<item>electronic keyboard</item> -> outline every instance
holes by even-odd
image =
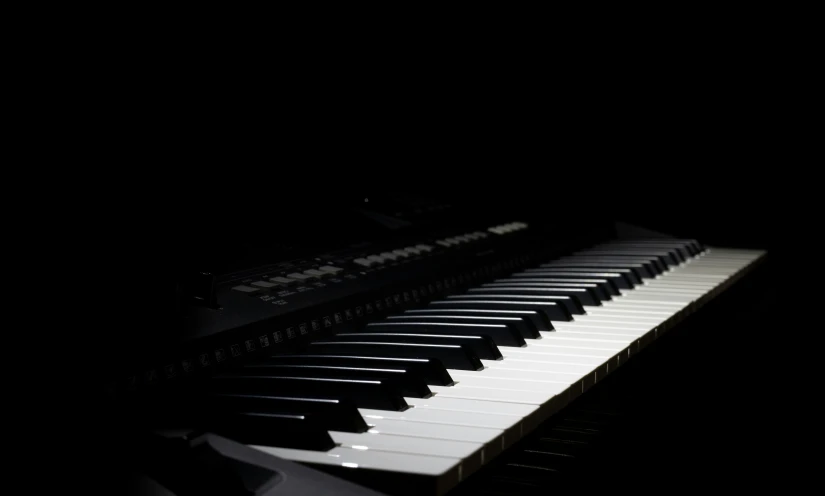
[[[695,240],[664,237],[582,237],[566,243],[548,239],[526,222],[514,221],[417,240],[394,239],[387,245],[354,247],[215,277],[207,275],[183,319],[184,337],[118,376],[118,388],[155,433],[185,426],[185,432],[209,432],[254,451],[299,464],[386,494],[445,494],[491,462],[742,277],[766,257],[763,251],[708,247]],[[249,494],[278,494],[271,484]]]

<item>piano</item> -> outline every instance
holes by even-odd
[[[608,384],[689,323],[693,316],[759,266],[767,256],[763,250],[726,248],[607,219],[584,223],[492,206],[457,206],[430,199],[406,197],[350,203],[305,243],[278,233],[276,243],[250,256],[253,239],[233,253],[235,262],[222,265],[196,255],[174,274],[174,305],[158,332],[146,332],[123,347],[110,372],[106,388],[120,424],[129,428],[133,467],[148,494],[357,494],[525,494],[554,485],[587,445],[589,436],[611,422],[609,414],[592,409]]]

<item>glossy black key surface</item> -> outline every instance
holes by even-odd
[[[524,339],[529,339],[533,332],[537,336],[537,331],[527,318],[515,316],[488,316],[453,314],[449,314],[449,312],[437,312],[429,314],[406,314],[388,316],[384,322],[393,323],[414,322],[456,324],[483,325],[504,325],[516,335],[515,342],[515,346],[522,346],[524,343]]]
[[[564,262],[592,262],[615,263],[637,263],[642,265],[650,275],[654,276],[662,274],[668,270],[667,265],[662,262],[655,257],[632,257],[616,255],[594,255],[585,254],[561,258],[557,261]]]
[[[575,253],[576,256],[582,256],[586,255],[595,256],[639,257],[651,257],[670,267],[678,265],[684,260],[678,250],[664,250],[660,249],[656,250],[644,250],[631,247],[614,247],[616,248],[594,249],[583,250]]]
[[[613,246],[618,245],[640,247],[675,247],[679,249],[686,250],[689,256],[695,256],[703,251],[703,249],[699,243],[694,240],[672,240],[664,239],[658,240],[654,239],[638,240],[617,240],[610,243],[606,243],[601,246]]]
[[[201,408],[229,412],[252,411],[263,413],[288,414],[294,415],[311,414],[322,417],[318,420],[326,429],[345,432],[366,432],[369,428],[354,403],[346,399],[334,398],[320,398],[269,396],[230,394],[212,394],[202,399]]]
[[[270,446],[317,451],[327,451],[337,446],[315,415],[295,415],[249,412],[238,413],[223,415],[209,421],[207,428],[212,432],[245,444]]]
[[[515,278],[513,279],[501,279],[491,283],[485,283],[480,287],[485,288],[509,287],[528,288],[582,288],[590,290],[594,296],[600,301],[609,301],[612,299],[610,285],[607,280],[590,280],[590,282],[570,282],[571,280],[558,279],[554,282],[534,282],[526,281]]]
[[[224,374],[213,377],[208,383],[212,391],[225,393],[294,396],[303,394],[337,398],[347,398],[361,408],[370,408],[387,410],[402,411],[408,408],[405,400],[391,385],[388,380],[355,380],[303,377]]]
[[[505,285],[497,285],[493,287],[470,288],[467,293],[474,294],[486,294],[527,295],[569,296],[577,299],[581,305],[596,306],[601,306],[601,299],[595,291],[595,284],[592,288],[580,287],[562,287],[558,286],[536,287],[524,287]]]
[[[576,297],[567,295],[532,296],[503,294],[498,292],[494,293],[454,295],[450,295],[446,298],[454,300],[469,300],[473,299],[521,301],[539,303],[553,303],[553,305],[545,309],[551,320],[572,320],[571,315],[581,314],[585,313],[580,301]]]
[[[412,371],[430,385],[449,386],[455,383],[441,361],[434,358],[409,358],[378,356],[358,356],[327,354],[308,354],[298,353],[296,354],[275,355],[269,358],[278,363],[290,363],[312,365],[337,366],[347,366],[373,368],[395,368],[399,367]]]
[[[617,262],[582,261],[570,260],[558,260],[541,266],[544,268],[551,268],[564,267],[592,269],[597,269],[609,271],[613,269],[629,269],[635,278],[634,282],[641,283],[643,278],[651,278],[654,276],[650,273],[645,265],[641,263],[633,263],[629,262],[625,263]]]
[[[528,302],[518,301],[507,301],[483,299],[479,299],[472,300],[457,300],[453,299],[433,301],[429,303],[430,308],[442,310],[447,309],[470,309],[493,310],[507,310],[530,311],[537,312],[541,320],[537,324],[538,331],[546,331],[554,329],[551,322],[551,317],[545,308],[554,304],[536,304]],[[558,305],[558,308],[566,312],[563,306]],[[555,317],[555,311],[552,316]],[[568,320],[572,320],[571,316]]]
[[[473,350],[479,358],[494,360],[502,358],[501,354],[494,342],[488,336],[476,335],[460,335],[430,334],[409,332],[405,333],[397,332],[370,332],[358,332],[337,334],[326,339],[340,341],[381,342],[391,342],[417,344],[454,344],[466,346]]]
[[[527,269],[524,273],[535,274],[547,274],[559,272],[578,273],[592,273],[594,272],[606,274],[619,274],[627,284],[620,289],[632,289],[636,285],[642,283],[641,279],[636,272],[629,268],[611,267],[602,266],[596,267],[564,266],[557,265],[550,267],[544,267],[533,269]]]
[[[586,284],[591,283],[598,285],[609,297],[621,295],[619,287],[612,279],[605,277],[601,278],[584,274],[561,273],[550,277],[513,277],[505,279],[498,279],[493,282],[487,284],[508,284],[531,285],[540,286],[544,285],[551,286],[558,283],[571,284],[582,283]],[[622,278],[618,274],[615,276]]]
[[[660,250],[669,253],[672,257],[675,256],[678,261],[682,262],[694,257],[694,251],[688,247],[683,245],[644,244],[620,243],[598,245],[593,249],[609,251],[637,251],[642,252],[646,250]]]
[[[413,320],[395,319],[387,319],[383,322],[371,323],[355,332],[384,332],[465,335],[475,336],[480,335],[489,336],[497,346],[524,346],[525,342],[520,332],[513,327],[501,322],[466,322],[467,319],[461,319],[465,322],[450,322],[444,319],[427,319],[423,317],[419,317]]]
[[[462,370],[479,370],[483,368],[480,359],[470,347],[465,345],[456,345],[416,344],[389,342],[366,342],[318,341],[309,344],[308,351],[312,353],[328,353],[338,355],[355,355],[360,356],[377,354],[392,357],[433,358],[441,361],[446,368]]]
[[[291,376],[300,377],[322,377],[343,379],[364,380],[380,379],[391,381],[387,383],[405,397],[428,398],[432,393],[422,378],[417,376],[411,371],[400,368],[386,368],[312,365],[280,364],[268,361],[249,365],[241,369],[244,374]]]
[[[462,318],[495,318],[518,319],[519,323],[518,329],[522,334],[525,339],[536,339],[540,338],[539,330],[553,331],[552,324],[547,325],[543,324],[542,314],[534,310],[529,311],[519,310],[495,310],[473,309],[456,307],[447,309],[431,308],[405,310],[403,317],[433,316],[432,317],[446,316]],[[389,316],[389,320],[397,316]]]

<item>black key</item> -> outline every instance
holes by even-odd
[[[381,379],[390,381],[390,385],[402,395],[407,397],[428,398],[432,393],[422,378],[416,376],[413,372],[400,368],[388,368],[308,365],[282,364],[271,360],[247,365],[241,368],[240,373],[247,374],[288,376],[299,377],[320,377],[344,379],[363,380]]]
[[[682,262],[692,258],[692,251],[687,246],[654,244],[644,245],[626,243],[615,243],[596,246],[594,249],[603,250],[636,252],[642,252],[646,250],[660,250],[667,253],[678,262]]]
[[[615,246],[617,247],[594,248],[580,251],[575,253],[576,256],[587,255],[633,257],[654,257],[668,266],[674,266],[680,264],[684,259],[677,250],[653,249],[646,250],[634,247],[629,247]]]
[[[408,406],[402,396],[390,385],[388,380],[354,380],[302,377],[223,374],[212,378],[209,385],[214,392],[245,394],[296,396],[307,395],[349,399],[359,407],[399,411],[407,410]]]
[[[646,270],[649,275],[654,276],[659,275],[667,270],[667,266],[654,257],[628,257],[617,255],[586,255],[579,255],[563,257],[557,261],[563,262],[589,262],[618,263],[637,263],[642,265]]]
[[[539,303],[515,300],[500,300],[479,298],[471,300],[453,299],[433,301],[429,304],[431,308],[445,309],[456,308],[498,310],[530,310],[540,312],[542,319],[542,327],[539,327],[540,332],[553,329],[551,319],[556,320],[571,321],[572,317],[563,305],[557,305],[554,303]]]
[[[484,286],[491,284],[508,284],[531,285],[539,287],[544,285],[549,286],[556,284],[575,284],[582,283],[586,284],[591,283],[595,284],[611,297],[621,295],[618,285],[612,279],[586,276],[581,277],[577,274],[562,273],[556,276],[545,278],[535,278],[513,277],[506,279],[498,279],[491,283],[485,284]],[[610,298],[602,298],[604,300]]]
[[[595,284],[593,288],[580,287],[576,288],[571,287],[549,286],[540,288],[534,287],[524,287],[505,285],[491,287],[471,288],[468,292],[472,294],[491,294],[493,293],[511,295],[538,295],[568,296],[576,298],[582,305],[595,306],[601,306],[601,300],[595,290]]]
[[[367,356],[375,354],[391,357],[434,358],[441,361],[445,367],[460,370],[480,370],[484,367],[479,358],[468,345],[446,345],[424,344],[420,345],[404,343],[384,342],[380,343],[369,342],[317,341],[309,344],[308,349],[309,353],[326,353],[338,355],[346,355]]]
[[[417,317],[418,316],[429,316],[433,317],[444,316],[463,318],[496,318],[517,319],[519,323],[518,328],[522,335],[526,339],[535,339],[540,338],[539,329],[550,331],[554,330],[551,323],[549,326],[543,324],[542,314],[534,310],[527,311],[521,310],[491,310],[460,308],[452,308],[445,310],[437,308],[425,308],[423,309],[414,309],[406,310],[403,316]],[[389,320],[390,319],[402,316],[388,316]]]
[[[279,363],[288,363],[312,365],[337,366],[347,366],[373,368],[395,368],[399,367],[412,371],[416,376],[421,377],[428,385],[450,386],[455,383],[440,360],[433,358],[408,358],[373,356],[354,356],[327,354],[288,354],[269,357]]]
[[[534,297],[521,295],[510,295],[496,292],[491,294],[478,294],[450,295],[446,298],[455,300],[472,299],[487,299],[502,300],[525,301],[533,301],[538,303],[551,302],[556,304],[556,307],[551,307],[547,310],[555,315],[555,319],[552,315],[550,320],[561,320],[566,318],[565,312],[571,315],[581,314],[585,313],[580,301],[576,297],[567,295],[558,295],[538,296]],[[571,316],[568,320],[572,320]]]
[[[643,278],[651,278],[653,276],[642,263],[625,262],[627,263],[603,261],[605,262],[583,260],[583,261],[570,260],[564,261],[558,260],[547,264],[543,264],[542,267],[554,268],[559,267],[566,267],[592,269],[596,268],[609,271],[613,269],[630,269],[637,279],[638,283],[641,283]]]
[[[457,335],[390,332],[369,332],[357,332],[336,334],[327,339],[338,341],[383,342],[388,342],[418,344],[458,344],[470,347],[480,359],[496,360],[503,357],[494,342],[488,336],[476,335]]]
[[[241,443],[318,451],[327,451],[337,446],[328,433],[314,415],[295,415],[249,412],[244,412],[220,416],[210,421],[208,427],[210,431]]]
[[[419,317],[414,320],[388,319],[383,322],[369,324],[364,328],[355,332],[389,332],[458,335],[476,336],[481,335],[488,336],[498,346],[525,346],[525,341],[521,334],[511,326],[499,322],[495,323],[463,322],[452,322],[429,320]]]
[[[642,283],[641,279],[632,269],[615,267],[611,268],[603,267],[581,267],[559,266],[531,269],[527,269],[525,273],[540,275],[545,275],[554,274],[560,272],[565,272],[577,274],[586,273],[600,273],[607,277],[614,277],[615,274],[619,274],[625,283],[620,289],[632,289],[636,285]],[[618,279],[613,279],[619,284]],[[518,274],[513,275],[518,277]]]
[[[486,283],[481,286],[484,288],[501,288],[505,287],[534,288],[582,288],[590,290],[595,298],[601,301],[609,301],[612,299],[610,285],[607,280],[590,280],[590,282],[569,282],[572,280],[558,279],[552,282],[537,283],[535,282],[527,282],[517,279],[500,279],[492,283]]]
[[[321,417],[320,422],[328,430],[359,433],[366,432],[369,428],[354,403],[346,399],[246,395],[230,394],[212,394],[203,399],[202,403],[203,407],[211,410],[216,409],[229,412],[252,411],[263,413],[288,414],[294,415],[311,414]]]
[[[487,316],[452,314],[448,312],[439,312],[441,313],[419,314],[405,314],[388,316],[384,322],[391,323],[416,322],[454,324],[485,325],[505,325],[515,336],[515,344],[508,344],[505,346],[522,346],[524,342],[531,334],[530,327],[534,328],[532,332],[536,332],[535,327],[531,325],[530,321],[523,317]]]
[[[659,240],[651,239],[646,240],[618,240],[605,245],[606,246],[611,246],[618,245],[638,247],[674,247],[687,252],[688,256],[695,256],[703,251],[698,242],[694,242],[687,240],[671,240],[663,239]]]

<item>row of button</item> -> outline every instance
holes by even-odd
[[[288,274],[284,276],[269,277],[268,281],[261,280],[252,282],[247,285],[241,285],[233,287],[232,290],[248,294],[255,294],[263,291],[275,289],[280,286],[288,286],[300,282],[306,282],[332,276],[344,269],[337,267],[327,265],[322,266],[317,269],[309,269],[302,272],[296,272]]]
[[[492,227],[487,230],[496,234],[506,234],[515,231],[521,230],[526,228],[529,226],[525,223],[521,222],[514,222],[510,223]]]
[[[415,246],[411,246],[401,249],[397,249],[390,252],[389,251],[374,255],[370,255],[366,257],[354,259],[353,262],[362,266],[367,267],[374,265],[385,263],[387,261],[394,261],[418,255],[424,252],[428,252],[434,249],[431,245],[420,244]]]
[[[449,238],[445,238],[441,240],[436,241],[436,243],[442,246],[447,247],[473,241],[480,239],[486,238],[489,234],[479,231],[474,232],[466,234]]]

